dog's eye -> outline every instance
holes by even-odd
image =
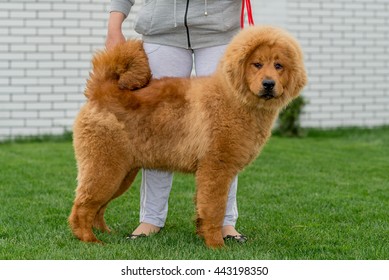
[[[274,66],[276,70],[280,70],[284,68],[283,67],[280,63],[275,63]]]
[[[259,69],[260,69],[264,66],[260,63],[253,63],[253,66]]]

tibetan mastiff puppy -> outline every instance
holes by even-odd
[[[97,53],[93,59],[93,69],[88,80],[85,94],[88,100],[79,113],[74,123],[74,147],[78,170],[78,183],[75,200],[69,220],[72,231],[76,237],[85,242],[99,242],[93,232],[93,228],[109,231],[104,219],[104,213],[110,201],[124,193],[129,188],[140,168],[165,170],[196,174],[196,201],[197,233],[203,237],[207,246],[214,248],[224,246],[221,230],[230,183],[241,170],[256,158],[271,135],[271,130],[280,110],[300,94],[307,81],[302,52],[298,43],[290,34],[278,28],[267,26],[257,26],[244,29],[235,36],[227,48],[214,74],[208,77],[190,78],[172,78],[152,79],[147,58],[140,40],[130,40],[110,50]]]

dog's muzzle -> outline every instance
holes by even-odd
[[[275,85],[275,81],[271,79],[265,79],[262,81],[262,85],[263,89],[260,91],[259,96],[261,98],[266,99],[264,100],[269,100],[276,97],[276,95],[273,89],[274,89]]]

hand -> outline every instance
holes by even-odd
[[[122,32],[122,24],[125,18],[124,14],[120,12],[111,12],[109,17],[108,26],[108,30],[107,34],[106,43],[105,44],[107,49],[111,49],[117,44],[125,42],[126,40]]]
[[[113,34],[109,32],[108,32],[105,44],[106,48],[109,50],[116,46],[117,44],[125,42],[126,40],[122,32],[117,33]]]

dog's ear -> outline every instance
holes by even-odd
[[[287,88],[290,98],[293,99],[297,97],[308,82],[308,79],[306,71],[304,64],[303,53],[302,55],[301,49],[298,45],[294,45],[296,46],[293,46],[292,56],[294,57],[294,62],[293,69],[290,71],[289,76],[289,82]]]
[[[291,98],[296,98],[300,93],[307,83],[307,75],[303,65],[299,67],[293,71],[290,75],[291,75],[290,84],[288,90]]]
[[[227,78],[227,82],[236,90],[240,92],[244,92],[248,89],[245,81],[246,62],[250,55],[250,53],[247,47],[243,45],[237,45],[233,48],[229,48],[225,54],[221,62],[222,70],[225,74]]]

